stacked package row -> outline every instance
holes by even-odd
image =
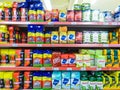
[[[27,30],[22,29],[24,30],[22,30],[19,28],[15,26],[12,26],[0,25],[0,44],[13,43],[27,43]]]
[[[119,87],[120,81],[119,83],[120,77],[120,71],[110,72],[89,72],[81,71],[83,72],[75,71],[55,71],[51,72],[49,71],[39,72],[41,71],[34,72],[36,71],[32,72],[26,71],[28,72],[0,72],[0,88],[3,89],[12,89],[16,90],[23,89],[27,89],[44,90],[66,90],[64,89],[71,90],[101,90],[110,88],[113,89],[120,89],[120,85]]]
[[[49,11],[50,10],[45,10],[43,5],[45,4],[39,0],[26,0],[26,2],[0,2],[0,20],[11,21],[11,20],[14,21],[39,21],[37,22],[46,21],[71,21],[69,22],[77,21],[81,22],[81,21],[85,22],[83,21],[87,21],[91,22],[89,21],[95,22],[93,21],[105,22],[120,21],[120,7],[119,5],[117,9],[116,9],[114,13],[113,13],[110,11],[103,11],[103,12],[99,10],[95,10],[91,9],[91,7],[90,3],[82,3],[82,5],[78,4],[75,4],[74,7],[74,11],[73,9],[71,10],[63,10],[53,9]]]
[[[81,43],[86,44],[119,44],[120,42],[120,30],[119,28],[115,30],[109,31],[105,30],[103,31],[94,31],[96,30],[92,31],[90,30],[88,31],[89,30],[82,31],[68,30],[68,27],[64,26],[60,26],[59,29],[60,30],[55,31],[45,30],[44,26],[40,25],[30,25],[28,26],[28,30],[25,30],[25,28],[21,28],[14,26],[12,26],[0,25],[0,42],[1,44],[6,43],[21,43],[38,44],[59,44],[57,43],[62,44],[83,44]]]
[[[99,31],[86,30],[82,31],[68,30],[68,27],[66,26],[61,26],[60,25],[59,30],[55,31],[45,30],[43,26],[39,25],[29,25],[28,28],[28,43],[31,44],[51,44],[49,43],[54,44],[68,44],[66,43],[71,44],[83,44],[81,43],[88,44],[119,44],[120,42],[120,30],[119,28],[115,30],[111,31],[108,32],[107,30],[101,31],[103,30]]]
[[[1,55],[0,62],[0,66],[15,66],[20,67],[18,66],[33,67],[66,67],[93,67],[95,66],[99,68],[108,67],[112,67],[119,68],[120,66],[120,50],[118,49],[94,49],[96,50],[88,49],[82,49],[74,51],[72,50],[58,50],[60,51],[49,50],[31,49],[1,49],[0,52],[0,57]]]

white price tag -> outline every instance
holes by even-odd
[[[109,44],[103,44],[103,47],[109,47]]]
[[[42,44],[37,44],[37,47],[42,47]]]
[[[67,68],[68,71],[73,69],[71,68]]]
[[[117,22],[112,22],[112,25],[117,25]]]
[[[72,25],[76,25],[78,23],[74,22],[71,22]]]
[[[82,67],[81,69],[82,71],[86,71],[86,68]]]
[[[43,68],[40,68],[40,70],[45,70],[45,67],[41,67]]]
[[[13,47],[17,47],[19,45],[15,44],[12,44]]]
[[[48,22],[48,25],[53,25],[55,23],[53,22]]]
[[[59,70],[59,68],[53,68],[53,70]]]
[[[97,68],[98,71],[102,70],[102,68]]]
[[[108,22],[104,22],[103,25],[109,25],[109,23]]]

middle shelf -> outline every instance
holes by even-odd
[[[83,68],[82,66],[82,68],[78,67],[80,68],[74,67],[0,67],[0,71],[60,71],[58,70],[65,71],[116,71],[120,70],[120,66],[119,68],[112,68],[114,67],[110,68],[104,67],[104,68],[90,67]]]
[[[120,44],[27,44],[21,43],[23,44],[0,44],[0,47],[82,47],[95,48],[102,48],[106,47],[113,48],[111,47],[115,48],[118,47],[116,48],[120,48]]]

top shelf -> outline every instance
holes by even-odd
[[[52,26],[56,25],[54,26],[61,25],[74,26],[83,27],[85,26],[90,27],[99,27],[99,28],[103,27],[106,28],[104,27],[109,28],[115,28],[120,27],[120,22],[20,22],[6,21],[2,21],[1,20],[0,25],[4,25],[2,24],[7,25],[16,25],[20,27],[27,27],[28,24],[32,24],[43,25],[48,26]]]

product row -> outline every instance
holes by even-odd
[[[28,27],[26,31],[25,28],[19,28],[15,26],[12,26],[0,25],[0,42],[1,44],[6,43],[20,43],[37,44],[119,44],[120,42],[120,28],[113,30],[110,31],[106,30],[92,31],[92,30],[77,31],[72,29],[69,30],[67,26],[60,26],[56,31],[48,30],[48,28],[44,28],[44,26],[40,25],[28,25]],[[51,29],[50,27],[49,29]]]
[[[20,28],[16,26],[12,26],[0,25],[0,44],[13,43],[27,43],[27,28],[26,30],[24,29],[21,30]]]
[[[34,0],[36,1],[32,0],[26,0],[26,2],[12,2],[14,3],[10,2],[0,2],[0,20],[11,21],[11,20],[14,21],[36,21],[34,22],[39,21],[37,22],[46,21],[66,21],[70,22],[77,21],[81,22],[81,21],[85,22],[83,21],[87,21],[91,22],[89,21],[95,22],[93,21],[97,22],[95,21],[105,22],[120,21],[120,6],[118,6],[118,7],[114,12],[116,13],[112,13],[112,11],[100,11],[99,9],[97,10],[92,10],[91,7],[90,3],[82,3],[81,5],[79,4],[75,4],[73,7],[75,8],[71,10],[67,10],[63,9],[64,10],[53,9],[49,11],[50,10],[45,10],[43,5],[45,5],[39,0]]]
[[[26,71],[28,72],[0,72],[0,88],[3,89],[1,88],[9,89],[13,89],[14,87],[14,90],[25,89],[46,90],[67,90],[65,89],[70,90],[102,90],[106,88],[112,89],[113,88],[114,90],[117,89],[115,88],[120,89],[120,85],[119,87],[120,81],[120,71],[110,72],[87,72],[71,71],[73,72],[67,71],[57,71],[51,72],[47,71],[41,72],[40,71],[36,72],[32,72]]]
[[[81,31],[69,30],[68,32],[68,27],[66,26],[60,26],[58,30],[56,31],[48,31],[47,29],[45,32],[43,26],[39,25],[29,25],[28,28],[28,43],[31,43],[29,44],[34,43],[35,45],[35,43],[39,44],[44,43],[59,44],[57,43],[64,44],[75,44],[75,43],[79,44],[83,43],[92,44],[98,43],[96,44],[118,44],[120,40],[120,30],[119,28],[112,31],[106,31],[108,30],[104,31],[106,30],[102,31],[103,30],[99,31],[95,31],[89,30],[90,31],[83,30],[85,31]]]
[[[119,68],[120,66],[120,50],[118,49],[104,49],[102,50],[98,49],[94,50],[90,49],[80,49],[75,51],[69,50],[58,50],[60,51],[49,50],[29,49],[1,49],[0,52],[0,57],[1,55],[0,62],[0,66],[13,66],[20,67],[18,66],[33,67],[66,67],[90,67],[95,66],[99,68],[106,67],[112,67]]]

